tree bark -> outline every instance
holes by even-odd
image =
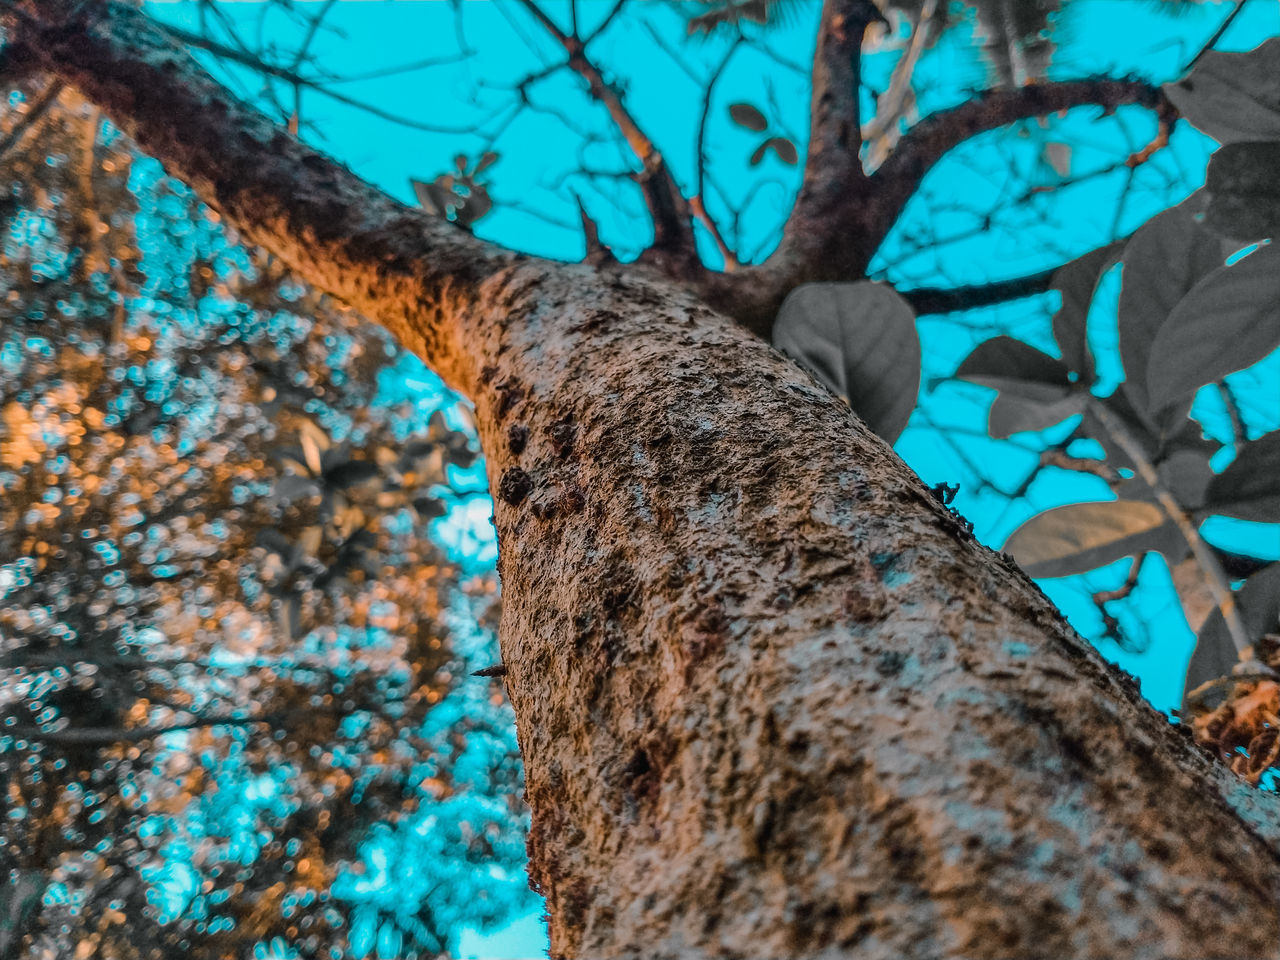
[[[474,399],[495,502],[503,596],[501,643],[533,807],[529,875],[548,901],[554,957],[1270,957],[1280,955],[1280,800],[1249,788],[1200,752],[1068,626],[1031,581],[1007,559],[982,547],[883,443],[798,367],[681,288],[639,269],[563,265],[513,256],[394,203],[233,100],[131,8],[104,3],[87,23],[43,27],[32,13],[13,24],[28,56],[90,98],[253,241],[268,247],[305,278],[385,324]]]

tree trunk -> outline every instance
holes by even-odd
[[[1009,561],[979,545],[902,462],[836,399],[767,345],[671,284],[628,267],[603,270],[512,257],[392,202],[235,103],[129,8],[110,5],[105,25],[19,31],[28,57],[80,89],[252,239],[393,330],[474,399],[495,500],[503,597],[501,640],[533,813],[529,874],[548,900],[554,957],[1268,957],[1280,955],[1280,812],[1276,796],[1252,790],[1202,754],[1071,630],[1031,581]]]

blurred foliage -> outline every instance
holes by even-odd
[[[500,922],[514,909],[527,913],[520,775],[510,712],[497,683],[467,676],[491,661],[496,586],[491,573],[467,581],[428,536],[429,523],[460,503],[449,476],[477,460],[475,438],[451,427],[467,415],[378,403],[377,382],[398,356],[387,335],[290,279],[279,264],[239,246],[217,217],[71,93],[37,87],[10,91],[0,119],[5,177],[0,283],[0,773],[6,817],[0,830],[0,957],[103,958],[437,955],[463,926]]]

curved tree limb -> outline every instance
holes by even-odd
[[[1042,116],[1079,106],[1096,105],[1109,112],[1122,105],[1136,104],[1160,110],[1167,102],[1160,88],[1139,80],[1090,79],[1029,85],[1013,91],[985,91],[956,107],[930,115],[905,133],[895,150],[870,178],[874,192],[876,211],[867,226],[875,246],[879,245],[925,177],[947,152],[972,137],[1002,127],[1019,120]]]
[[[69,84],[99,106],[149,152],[164,159],[170,170],[186,180],[249,240],[269,248],[308,282],[341,298],[383,324],[409,348],[437,364],[440,374],[463,390],[477,377],[458,341],[461,312],[474,289],[517,257],[446,222],[407,208],[296,139],[259,112],[237,100],[169,40],[164,29],[124,2],[93,4],[88,22],[68,25],[22,13],[15,21],[15,54]],[[200,123],[173,123],[174,117],[200,117]]]

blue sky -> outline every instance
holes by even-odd
[[[414,202],[410,178],[427,180],[452,168],[454,155],[496,150],[501,157],[489,172],[496,209],[478,224],[478,235],[533,253],[572,261],[584,251],[574,194],[600,222],[602,237],[624,255],[636,252],[648,236],[640,197],[618,174],[632,168],[601,111],[587,102],[576,79],[563,70],[527,88],[532,109],[512,107],[511,84],[560,60],[560,49],[512,2],[462,4],[461,31],[451,3],[343,1],[334,7],[312,47],[316,62],[339,76],[365,75],[438,56],[438,67],[338,83],[340,93],[439,129],[413,129],[306,90],[301,107],[305,137],[405,203]],[[906,286],[974,283],[1041,270],[1127,232],[1200,185],[1213,142],[1182,124],[1169,148],[1134,173],[1119,168],[995,218],[992,229],[974,233],[973,225],[1002,204],[1007,177],[993,165],[992,141],[979,140],[957,151],[935,170],[872,266],[872,276]],[[769,156],[756,168],[745,162],[755,140],[727,118],[729,102],[758,104],[777,129],[803,146],[808,108],[808,74],[817,4],[735,53],[718,81],[708,115],[706,154],[720,191],[707,197],[711,214],[727,220],[729,205],[746,204],[741,219],[743,246],[756,260],[768,253],[798,184],[799,171]],[[967,479],[963,456],[985,463],[995,476],[1017,479],[1038,456],[1045,438],[1021,436],[1008,443],[953,432],[980,429],[991,392],[971,385],[940,385],[896,446],[927,483],[961,480],[958,504],[984,541],[997,547],[1027,517],[1056,504],[1110,496],[1097,478],[1048,475],[1013,504]],[[639,20],[617,21],[589,49],[626,90],[627,102],[686,187],[694,181],[703,81],[728,53],[727,40],[717,37],[682,46],[683,20],[669,4],[650,3]],[[1050,78],[1136,74],[1160,81],[1173,79],[1233,6],[1208,2],[1169,17],[1154,0],[1076,0],[1056,24],[1060,44]],[[1047,143],[1070,142],[1072,174],[1101,169],[1150,140],[1155,123],[1136,107],[1107,118],[1082,110],[1034,127],[999,159],[1025,180],[1038,176]],[[1158,707],[1175,707],[1192,642],[1162,561],[1144,564],[1136,613],[1156,641],[1140,655],[1103,643],[1103,652],[1143,679],[1143,689]],[[999,330],[1048,348],[1052,301],[1044,296],[973,314],[920,318],[925,381],[947,377],[973,346]],[[916,71],[921,113],[958,103],[983,84],[986,72],[970,27],[951,31]],[[1280,359],[1275,355],[1234,380],[1253,434],[1280,425]],[[244,37],[290,52],[304,28],[261,3],[241,2],[220,5]],[[442,536],[476,562],[492,562],[487,503],[479,499],[443,524]],[[462,956],[530,956],[543,951],[540,922],[531,916],[493,938],[462,937]],[[1217,48],[1245,50],[1280,31],[1280,5],[1249,0]],[[1280,557],[1275,527],[1212,519],[1202,532],[1217,544]],[[1042,585],[1084,633],[1097,633],[1097,616],[1078,582],[1047,581]],[[1105,310],[1117,277],[1099,293],[1091,335],[1100,355],[1115,338]],[[163,21],[195,27],[195,3],[149,2],[146,8]],[[393,391],[432,393],[439,384],[409,361]],[[866,82],[881,88],[899,53],[892,50],[866,57]],[[1209,432],[1222,431],[1226,413],[1206,394],[1195,410]],[[244,69],[219,72],[248,97],[262,93],[262,80]],[[601,0],[580,4],[581,28],[589,32],[612,5]],[[1123,579],[1123,564],[1087,577],[1092,590]],[[569,23],[565,2],[544,4],[562,25]],[[667,53],[666,44],[679,46],[679,62]],[[292,103],[292,93],[276,88],[282,102]],[[708,263],[715,252],[703,235]]]

